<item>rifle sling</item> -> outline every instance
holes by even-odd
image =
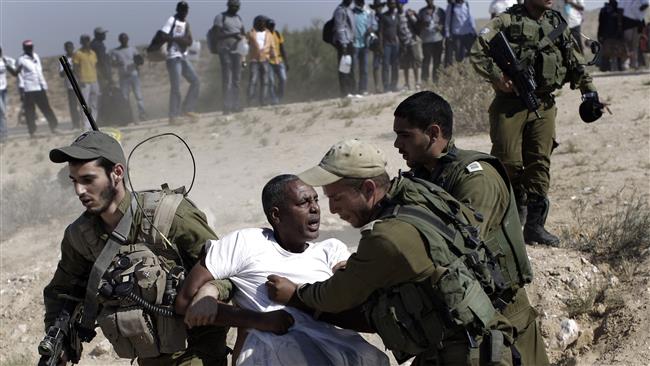
[[[137,208],[136,196],[132,195],[130,209],[127,209],[114,231],[110,235],[105,245],[100,254],[94,263],[90,273],[86,287],[83,316],[81,322],[81,326],[86,329],[91,330],[95,329],[95,323],[98,307],[97,299],[99,283],[111,262],[118,253],[121,246],[126,244],[133,219],[133,213]]]
[[[540,50],[550,45],[565,31],[567,27],[567,23],[563,21],[547,35],[543,38],[542,38],[538,44],[537,49]]]

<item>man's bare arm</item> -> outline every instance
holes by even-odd
[[[176,297],[175,308],[176,313],[183,315],[185,314],[192,300],[202,286],[206,283],[214,279],[214,278],[205,265],[205,257],[201,257],[200,261],[193,267],[184,282],[180,292]]]
[[[214,280],[214,278],[205,265],[205,256],[194,266],[188,275],[179,294],[176,299],[175,309],[178,314],[185,315],[185,323],[190,327],[208,325],[218,325],[250,328],[282,334],[287,332],[289,327],[293,324],[293,318],[287,313],[281,310],[267,313],[253,311],[232,306],[217,300],[219,296],[218,288],[207,282]]]

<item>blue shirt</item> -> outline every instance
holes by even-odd
[[[355,22],[355,32],[353,44],[354,48],[363,48],[367,46],[365,40],[366,36],[370,29],[372,20],[370,14],[363,9],[356,7],[353,10]]]
[[[449,37],[453,35],[457,35],[476,34],[475,29],[475,23],[470,11],[467,1],[459,4],[455,3],[447,5],[445,24],[446,37]]]

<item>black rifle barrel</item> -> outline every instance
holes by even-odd
[[[538,110],[540,104],[535,94],[537,86],[534,77],[534,71],[518,60],[507,39],[503,32],[498,32],[489,43],[490,48],[488,54],[507,77],[512,81],[515,91],[530,112],[534,112],[539,119],[540,117]]]
[[[67,56],[62,56],[58,59],[66,75],[81,106],[83,111],[86,116],[91,127],[94,131],[99,131],[98,127],[85,100],[70,66],[66,57]]]

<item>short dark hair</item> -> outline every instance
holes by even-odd
[[[270,213],[273,207],[280,207],[285,200],[286,194],[286,187],[288,183],[299,180],[298,176],[291,174],[283,174],[275,177],[266,183],[262,191],[262,202],[263,210],[267,218],[270,222]]]
[[[185,1],[179,1],[176,5],[176,12],[187,12],[189,9],[189,4]]]
[[[447,139],[451,139],[453,130],[453,112],[448,102],[438,94],[430,91],[421,91],[410,96],[400,103],[395,110],[394,116],[407,119],[410,124],[422,130],[426,130],[430,125],[435,124],[439,126],[443,137]]]

